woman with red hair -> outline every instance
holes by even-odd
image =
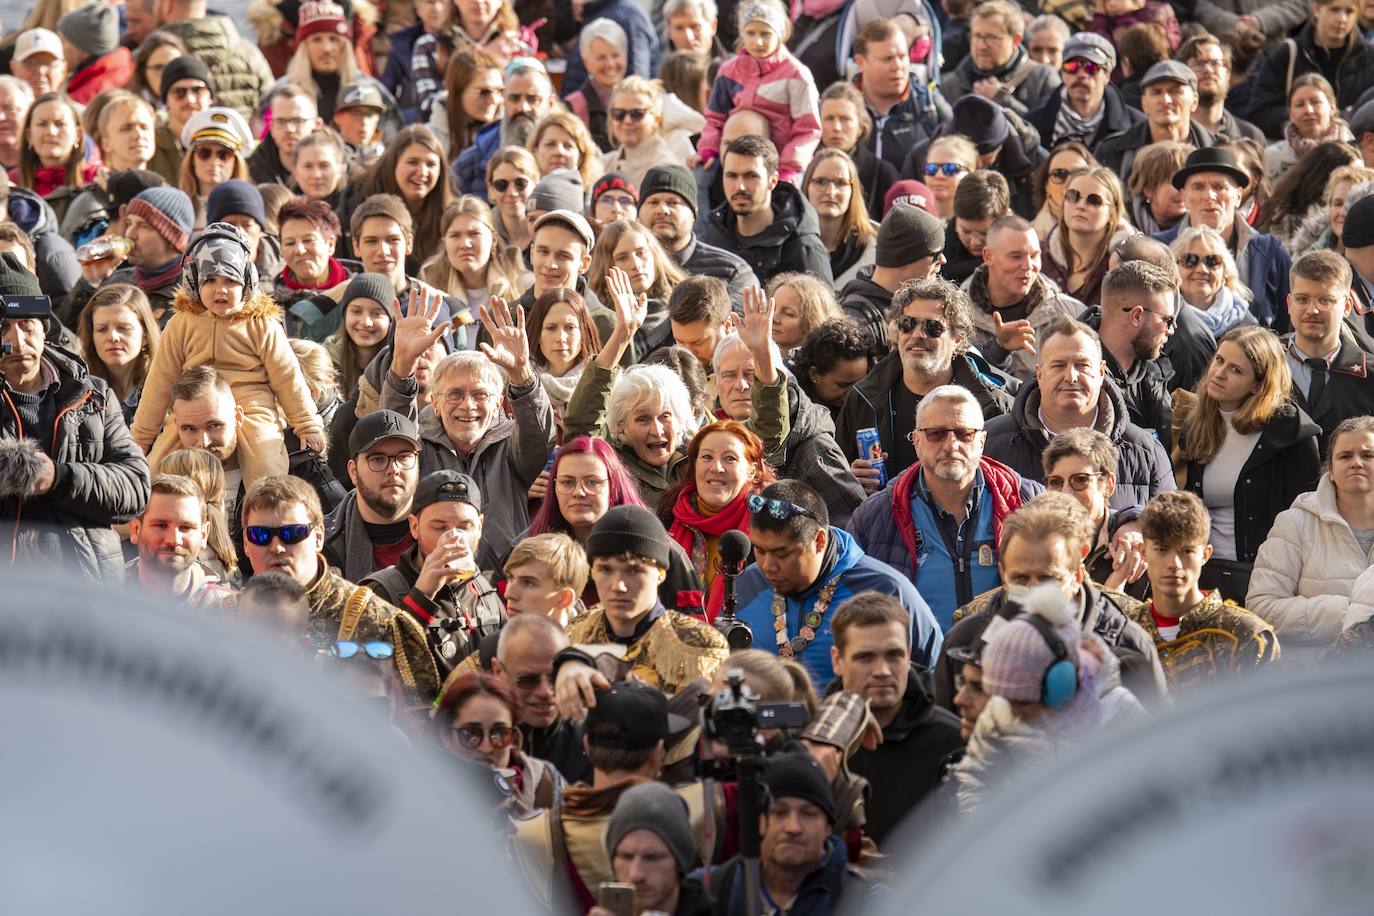
[[[704,616],[709,621],[713,620],[723,606],[724,586],[718,544],[722,535],[731,530],[747,531],[749,517],[748,498],[775,480],[775,475],[765,460],[761,441],[740,422],[726,419],[713,422],[702,428],[689,444],[683,478],[664,493],[661,510],[672,539],[689,554],[694,570],[706,585]]]

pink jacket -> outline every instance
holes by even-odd
[[[820,141],[818,93],[811,74],[784,46],[772,56],[761,60],[741,51],[723,63],[718,72],[707,103],[706,120],[697,148],[702,161],[718,158],[722,129],[729,115],[741,109],[753,110],[766,118],[770,126],[772,141],[779,151],[781,180],[794,181],[800,177]]]

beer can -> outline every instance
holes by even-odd
[[[857,430],[856,439],[859,457],[869,460],[871,466],[877,469],[879,473],[879,487],[885,487],[888,480],[878,428],[870,427]]]

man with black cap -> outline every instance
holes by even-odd
[[[66,571],[108,584],[124,581],[124,562],[120,541],[111,526],[142,512],[150,493],[148,463],[129,433],[119,402],[104,381],[89,374],[80,359],[46,343],[47,325],[53,314],[36,278],[13,253],[0,253],[0,397],[0,522],[10,534],[13,550],[10,562],[66,562]]]
[[[482,495],[474,479],[457,471],[436,471],[420,479],[410,506],[408,526],[416,545],[400,557],[395,565],[366,576],[361,582],[402,611],[397,622],[401,646],[397,666],[408,672],[420,697],[427,701],[436,697],[445,678],[459,662],[476,650],[481,638],[500,629],[507,616],[495,589],[477,569],[476,555],[482,532]]]
[[[1073,35],[1065,45],[1060,75],[1064,85],[1040,106],[1029,113],[1026,118],[1039,132],[1043,146],[1049,150],[1065,139],[1079,140],[1092,150],[1107,137],[1125,130],[1144,119],[1144,115],[1126,104],[1117,88],[1110,83],[1110,76],[1117,64],[1116,48],[1105,38],[1092,32],[1082,31]]]
[[[1259,323],[1284,334],[1289,328],[1285,304],[1289,289],[1290,257],[1280,242],[1272,236],[1255,231],[1238,212],[1242,189],[1249,185],[1250,177],[1238,164],[1234,154],[1227,148],[1206,148],[1193,151],[1173,178],[1174,187],[1183,191],[1186,214],[1169,230],[1154,236],[1169,245],[1188,226],[1207,226],[1216,230],[1226,242],[1236,261],[1240,283],[1252,292],[1250,311]]]
[[[260,277],[275,277],[281,274],[284,264],[278,235],[268,232],[265,208],[261,193],[256,186],[246,181],[231,179],[216,186],[209,194],[206,203],[207,224],[226,222],[242,230],[248,239],[253,252],[253,258]]]
[[[824,915],[839,912],[842,905],[857,913],[877,886],[849,863],[844,839],[832,833],[837,817],[830,782],[820,764],[806,753],[790,752],[768,757],[762,778],[767,794],[762,807],[759,868],[761,901],[765,912]],[[738,855],[711,873],[711,889],[719,916],[751,916],[746,901],[745,861]]]
[[[652,912],[682,916],[711,916],[715,904],[701,881],[688,875],[699,863],[698,846],[685,800],[661,783],[651,782],[632,786],[621,796],[607,825],[605,844],[615,881],[635,886],[635,912]],[[594,908],[588,916],[614,916],[606,910]]]
[[[818,217],[805,196],[792,184],[780,181],[778,151],[771,141],[756,136],[743,136],[726,146],[721,157],[726,202],[709,213],[699,238],[717,247],[738,252],[751,267],[759,282],[765,285],[777,274],[787,272],[805,272],[829,285],[833,282],[829,254],[820,238]]]
[[[1130,176],[1137,152],[1150,144],[1167,141],[1181,142],[1198,149],[1213,146],[1215,141],[1211,133],[1191,119],[1198,106],[1197,77],[1192,69],[1179,61],[1165,60],[1152,65],[1141,80],[1142,97],[1140,102],[1147,119],[1102,141],[1096,149],[1096,159],[1124,180]]]
[[[676,163],[652,167],[646,174],[640,185],[638,220],[652,232],[675,262],[690,276],[705,276],[719,279],[725,283],[734,308],[739,309],[745,289],[759,284],[748,263],[734,253],[696,238],[694,227],[697,220],[698,190],[696,183],[686,168]]]
[[[159,126],[155,134],[155,153],[147,168],[161,175],[173,187],[177,184],[181,162],[185,153],[180,140],[182,130],[192,115],[210,107],[215,102],[215,87],[205,63],[193,55],[187,54],[168,62],[161,77],[160,89],[161,99],[166,107],[166,122]]]
[[[944,262],[945,228],[941,221],[918,207],[898,203],[884,216],[878,231],[874,266],[862,269],[838,294],[843,311],[871,335],[880,353],[886,353],[892,346],[887,317],[895,293],[905,282],[936,276]]]
[[[351,581],[359,581],[369,574],[395,565],[416,543],[408,521],[419,478],[419,429],[413,420],[385,408],[359,419],[349,438],[348,474],[355,488],[325,519],[325,557]]]

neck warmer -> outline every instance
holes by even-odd
[[[1188,304],[1193,314],[1207,326],[1214,336],[1218,338],[1228,330],[1241,322],[1248,313],[1248,306],[1243,300],[1233,294],[1230,289],[1223,286],[1217,293],[1211,305],[1204,309]]]
[[[136,285],[145,292],[155,291],[165,289],[174,285],[180,280],[182,271],[182,257],[178,255],[164,267],[150,271],[146,271],[138,266],[134,268]]]

